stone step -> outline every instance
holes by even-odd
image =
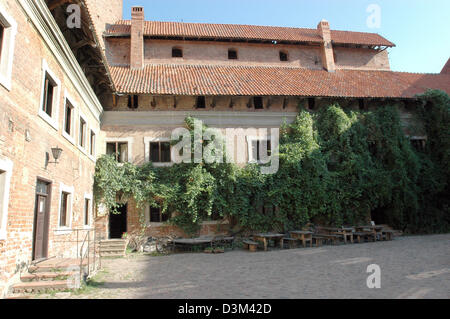
[[[16,284],[12,286],[12,291],[14,294],[21,293],[25,293],[42,292],[49,291],[62,290],[73,289],[73,285],[66,280],[60,280],[58,281],[47,281],[25,282]]]
[[[72,276],[79,276],[79,272],[37,272],[33,273],[28,273],[24,274],[20,277],[22,282],[42,281],[46,281],[65,280]]]
[[[126,245],[120,244],[101,244],[99,248],[101,249],[99,250],[102,250],[106,248],[111,248],[115,249],[113,248],[120,249],[126,249]]]
[[[126,240],[120,239],[110,239],[108,240],[102,240],[101,239],[100,244],[124,244],[124,246],[127,242]]]
[[[102,257],[125,257],[125,252],[101,252],[100,255]]]

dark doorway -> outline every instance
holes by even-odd
[[[49,218],[50,212],[50,199],[51,185],[49,182],[38,180],[36,187],[35,212],[34,222],[33,251],[33,260],[43,259],[48,257]]]
[[[110,213],[109,220],[109,238],[112,239],[118,239],[122,238],[123,233],[127,232],[127,204],[123,205],[117,209],[117,214]]]

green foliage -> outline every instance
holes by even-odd
[[[114,212],[118,204],[133,198],[140,208],[146,203],[153,206],[161,205],[164,213],[175,213],[169,222],[180,227],[187,233],[195,234],[203,220],[207,219],[214,213],[235,218],[243,228],[262,231],[284,231],[301,227],[310,222],[337,225],[367,223],[371,213],[381,216],[385,223],[408,232],[444,232],[450,230],[449,211],[450,203],[448,198],[450,146],[450,99],[444,92],[431,91],[419,97],[423,105],[415,111],[423,123],[428,139],[426,152],[417,152],[404,135],[396,105],[387,105],[370,112],[345,111],[338,104],[323,108],[315,114],[302,109],[292,124],[282,126],[280,137],[280,168],[276,174],[268,175],[261,174],[258,166],[252,164],[243,168],[227,163],[206,163],[178,164],[168,168],[155,168],[151,163],[139,166],[126,163],[119,166],[111,156],[102,156],[97,163],[95,178],[95,191],[96,199]],[[193,141],[194,118],[186,118],[186,125]],[[203,141],[203,149],[211,141]]]

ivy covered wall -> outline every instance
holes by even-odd
[[[195,234],[201,222],[213,213],[232,218],[243,228],[250,230],[271,231],[285,231],[298,228],[310,222],[334,225],[353,225],[373,219],[410,233],[446,232],[450,230],[449,170],[450,148],[450,100],[448,95],[440,91],[430,91],[419,97],[414,112],[428,139],[424,150],[416,150],[405,135],[401,124],[397,105],[388,104],[371,111],[359,111],[344,109],[333,103],[314,112],[301,109],[294,123],[281,127],[279,155],[280,165],[277,174],[263,175],[255,164],[244,167],[221,163],[177,164],[168,168],[156,168],[150,163],[139,166],[129,163],[119,166],[112,157],[104,155],[97,162],[94,188],[97,203],[101,203],[113,212],[117,204],[133,198],[141,209],[146,203],[155,206],[161,205],[165,213],[173,213],[170,222],[180,227],[187,233]],[[193,132],[193,118],[188,118],[185,125]]]

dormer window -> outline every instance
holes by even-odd
[[[128,108],[133,109],[137,109],[139,105],[139,96],[137,95],[129,95],[128,98]]]
[[[182,58],[183,56],[183,52],[181,48],[177,48],[175,47],[173,48],[172,49],[172,57],[175,58]]]
[[[204,109],[206,106],[206,101],[205,96],[198,96],[196,100],[196,108]]]
[[[279,55],[280,61],[284,61],[282,62],[288,61],[288,56],[287,52],[281,51],[280,50]]]
[[[228,59],[233,60],[238,59],[237,50],[233,49],[229,49],[228,52]]]

